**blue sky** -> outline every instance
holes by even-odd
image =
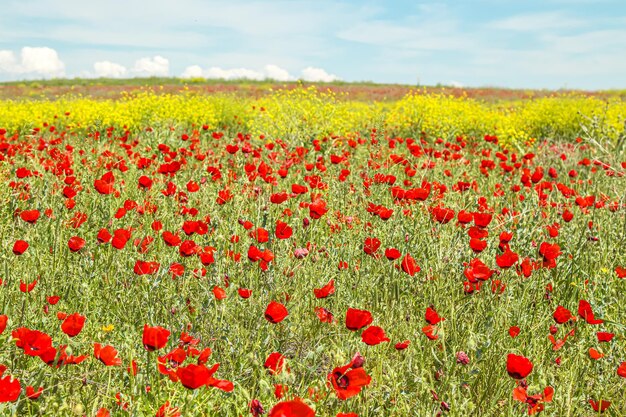
[[[522,88],[580,88],[589,89],[626,88],[626,0],[550,0],[498,1],[494,0],[458,1],[375,1],[233,0],[229,1],[179,0],[86,0],[3,0],[0,18],[0,80],[8,80],[57,77],[140,76],[152,75],[263,78],[325,80],[370,81],[431,85],[438,83],[469,86],[496,86]]]

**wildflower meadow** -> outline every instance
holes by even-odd
[[[626,414],[626,131],[626,105],[621,97],[560,94],[524,99],[490,101],[417,89],[395,100],[362,99],[321,87],[272,88],[257,97],[186,89],[174,92],[150,88],[101,99],[74,93],[52,98],[5,98],[0,105],[0,416],[240,416],[301,417],[324,416],[618,416]]]

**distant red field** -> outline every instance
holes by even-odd
[[[121,97],[123,93],[136,91],[148,88],[157,88],[160,93],[177,93],[186,88],[190,91],[206,94],[226,93],[248,97],[261,97],[273,89],[284,88],[295,88],[303,84],[298,82],[284,83],[269,81],[232,81],[210,80],[198,83],[179,79],[154,78],[145,79],[113,80],[109,79],[87,80],[62,80],[15,82],[0,85],[0,99],[33,98],[53,98],[70,94],[81,95],[94,98],[113,99]],[[492,87],[471,88],[443,86],[429,86],[390,84],[352,83],[331,83],[317,85],[320,90],[331,90],[337,93],[347,93],[347,97],[357,100],[393,101],[401,98],[411,91],[419,90],[428,93],[444,93],[487,101],[510,100],[520,100],[548,96],[556,94],[571,93],[603,97],[616,96],[625,97],[625,93],[620,91],[549,90],[515,89]]]

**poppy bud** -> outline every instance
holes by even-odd
[[[465,365],[469,364],[470,360],[467,354],[463,351],[459,351],[456,355],[457,364],[458,363],[464,365]]]
[[[364,358],[359,352],[356,352],[351,361],[352,363],[352,368],[354,369],[363,367],[365,359]]]

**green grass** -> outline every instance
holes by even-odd
[[[625,178],[576,164],[584,157],[599,158],[623,174],[624,155],[603,154],[593,147],[556,142],[537,145],[535,159],[507,175],[498,165],[497,147],[475,138],[456,150],[463,158],[445,160],[435,155],[457,145],[424,141],[427,153],[414,157],[403,142],[390,149],[388,139],[379,134],[352,149],[345,140],[335,146],[325,143],[301,157],[289,143],[270,151],[254,138],[249,145],[261,155],[225,152],[225,144],[246,144],[231,130],[219,141],[202,131],[195,140],[181,141],[185,128],[138,133],[126,138],[120,130],[96,140],[81,133],[47,134],[0,141],[14,146],[0,166],[5,184],[0,189],[2,285],[0,303],[10,322],[0,338],[0,361],[23,385],[44,386],[42,397],[30,402],[23,393],[17,402],[0,405],[2,415],[93,415],[103,406],[116,415],[153,415],[167,400],[185,415],[248,415],[248,402],[258,398],[268,412],[279,400],[274,397],[274,383],[288,386],[287,398],[301,397],[323,417],[351,411],[361,416],[436,415],[443,400],[451,406],[448,416],[495,416],[526,415],[526,406],[511,399],[516,383],[506,372],[506,355],[513,352],[529,358],[535,366],[528,378],[530,395],[554,386],[555,394],[542,416],[594,416],[587,400],[604,398],[613,402],[607,414],[618,415],[626,408],[623,379],[616,375],[617,366],[624,360],[624,281],[616,278],[615,267],[625,265],[623,248],[626,241]],[[174,348],[182,331],[187,331],[214,351],[207,364],[221,363],[217,376],[235,382],[232,394],[208,387],[190,391],[157,372],[157,358]],[[56,345],[64,344],[75,355],[89,355],[85,362],[56,369],[22,353],[11,339],[11,331],[21,326],[48,332]],[[439,204],[456,210],[476,211],[480,197],[494,213],[485,252],[475,255],[469,247],[468,227],[435,222],[427,209]],[[529,279],[495,265],[499,234],[504,231],[514,232],[510,247],[523,258],[541,259],[537,247],[543,242],[558,243],[563,251],[554,269],[538,268]],[[364,367],[373,382],[358,395],[345,401],[339,401],[325,379],[334,367],[347,364],[357,351],[365,357]],[[559,326],[558,339],[575,327],[577,333],[557,352],[547,339],[557,304],[576,312],[580,299],[587,299],[606,324],[591,326],[581,320]],[[392,342],[365,346],[358,333],[345,329],[345,312],[350,307],[369,310]],[[399,187],[408,179],[417,188],[424,180],[434,186],[427,202],[393,202],[389,184],[362,184],[378,173],[396,176]],[[165,229],[203,246],[216,247],[215,263],[203,267],[197,256],[181,257],[177,248],[169,247],[151,226],[158,219]],[[369,236],[381,239],[380,255],[390,246],[415,258],[422,271],[411,277],[402,271],[399,262],[365,255],[362,242]],[[478,257],[497,272],[478,293],[464,294],[464,263]],[[305,184],[310,175],[318,175],[329,187],[292,198],[280,205],[270,203],[270,194],[290,190],[293,183]],[[141,343],[143,324],[163,326],[172,332],[166,349],[148,353]],[[553,188],[542,204],[535,189],[519,183],[525,167],[532,171],[541,166]],[[605,207],[583,210],[556,189],[556,181],[574,188],[580,196],[607,196]],[[99,229],[133,228],[132,237],[123,250],[96,242]],[[70,339],[60,329],[59,311],[84,314],[88,319],[80,335]],[[123,361],[123,367],[106,367],[92,356],[94,342],[114,345]],[[93,182],[122,159],[129,170],[113,169],[118,196],[97,194]],[[245,257],[250,243],[271,250],[276,256],[265,272]],[[171,178],[154,171],[169,158],[156,148],[165,143],[185,165]],[[433,306],[445,320],[437,325],[439,340],[429,340],[422,332],[426,307]],[[285,355],[290,372],[272,377],[262,365],[269,354],[276,351]],[[264,317],[265,308],[272,299],[284,303],[290,315],[280,324],[270,324]],[[273,171],[274,180],[248,179],[244,166],[264,161]],[[248,220],[270,232],[270,242],[258,245],[237,220]],[[208,234],[187,236],[180,230],[184,220],[201,220],[210,217]],[[330,209],[321,219],[312,219],[306,206],[313,193],[320,194]],[[131,211],[119,219],[114,216],[127,200],[157,205],[156,213]],[[76,206],[69,210],[61,193],[67,176],[76,176]],[[137,276],[132,270],[137,260],[158,261],[161,267],[155,275]],[[273,238],[277,218],[291,224],[295,234],[285,241]],[[338,292],[326,299],[316,299],[312,292],[334,278]],[[395,210],[386,222],[366,212],[370,202]],[[417,172],[410,178],[402,165],[389,164],[390,153],[404,155]],[[43,214],[35,225],[25,223],[16,212],[36,208]],[[313,310],[320,305],[335,314],[335,324],[320,323]],[[71,254],[66,243],[74,235],[88,241],[80,252]],[[21,166],[41,172],[41,176],[17,180],[14,171]],[[150,192],[137,189],[139,176],[148,174],[155,182]],[[167,197],[161,193],[170,180],[187,196]],[[185,265],[185,275],[173,280],[167,270],[173,262]],[[139,252],[133,241],[151,236],[155,239],[145,254]],[[13,243],[20,238],[31,244],[22,256],[12,254]],[[610,343],[598,343],[595,331],[612,331],[618,336]],[[497,167],[486,176],[479,170],[482,159],[495,159]],[[221,206],[216,202],[218,190],[231,189],[234,198]],[[154,166],[141,170],[136,165],[139,156],[155,156]],[[30,294],[19,292],[19,281],[39,281]],[[88,220],[76,230],[68,222],[80,211]],[[458,181],[476,182],[476,190],[453,191]],[[293,250],[314,244],[306,259],[294,258]],[[59,295],[62,300],[45,314],[46,296]],[[589,358],[588,348],[598,347],[606,356],[596,362]],[[134,378],[125,371],[131,360],[137,360],[140,372]],[[214,182],[206,167],[220,165],[222,178]],[[212,291],[216,285],[226,289],[227,299],[216,301]],[[245,301],[236,294],[239,287],[252,288],[253,296]],[[496,278],[507,286],[502,294],[492,292],[491,285]],[[560,223],[559,237],[548,237],[546,226]],[[471,361],[466,365],[457,364],[456,353],[466,351]],[[185,187],[190,179],[201,184],[199,192],[189,193]],[[576,215],[568,224],[560,216],[566,206]],[[227,249],[243,254],[239,263],[224,256]],[[334,166],[329,155],[347,155],[347,162]],[[121,392],[129,408],[123,412],[114,399]],[[292,164],[284,180],[275,172],[286,163]],[[408,350],[395,351],[394,343],[411,340]],[[514,339],[508,335],[509,326],[519,326],[522,332]],[[304,168],[323,158],[325,170]],[[343,168],[351,172],[345,183],[337,180]],[[555,181],[546,175],[551,166],[559,171]],[[197,208],[198,215],[180,214],[186,208]],[[566,174],[573,168],[580,174],[572,181]],[[349,263],[348,271],[336,268],[341,260]],[[29,185],[9,188],[11,180]],[[514,216],[501,213],[504,208],[520,213]],[[620,206],[615,213],[607,208],[611,202]],[[309,394],[310,388],[321,397],[316,402]],[[493,196],[500,183],[504,195]],[[239,243],[231,243],[231,235],[241,236]],[[448,189],[438,197],[438,184]],[[192,273],[205,267],[206,275]],[[42,212],[52,209],[50,219]]]

